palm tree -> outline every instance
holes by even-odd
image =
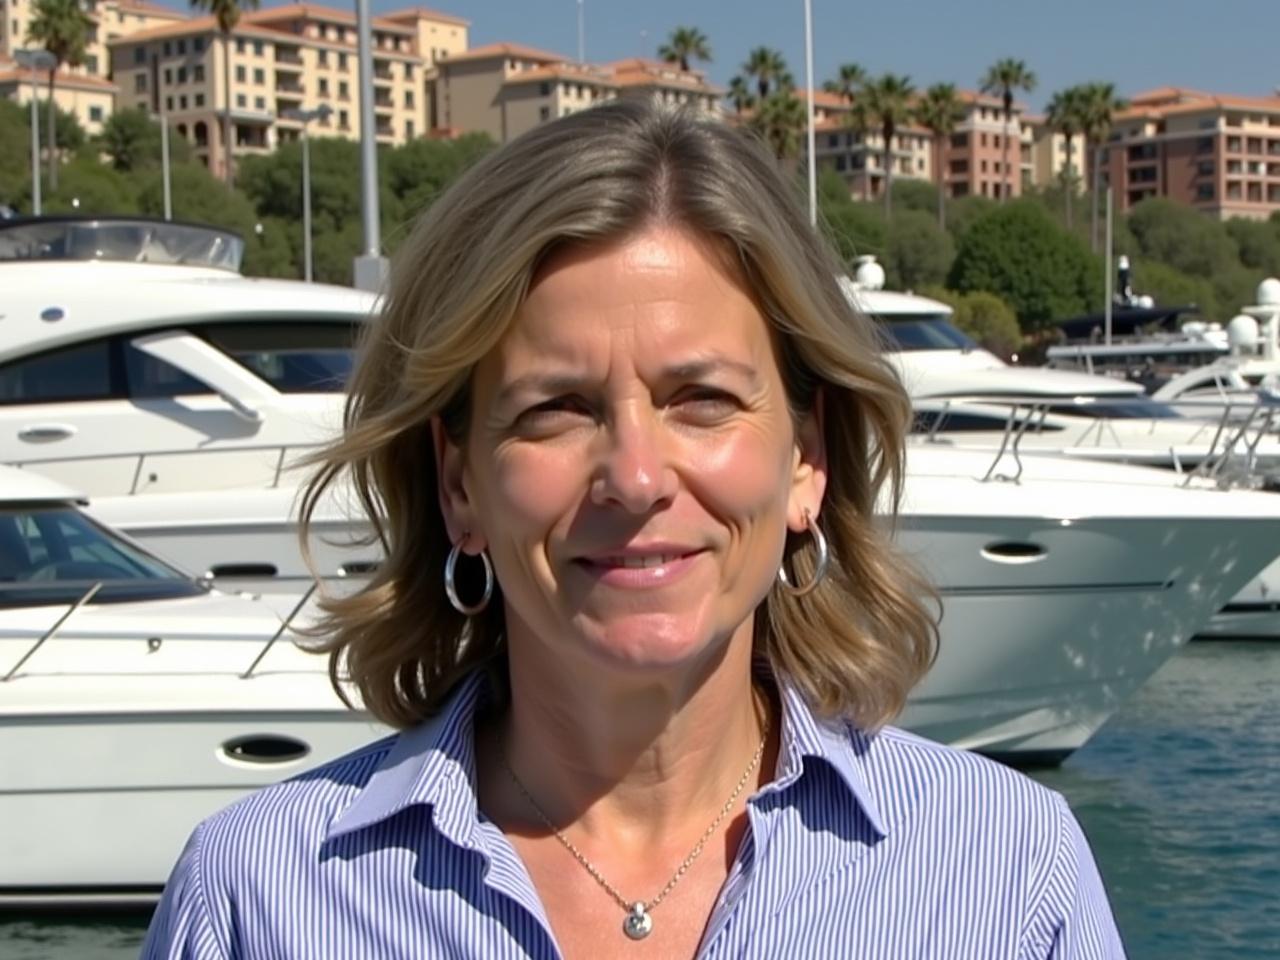
[[[1054,93],[1047,106],[1047,122],[1052,131],[1064,136],[1066,163],[1063,175],[1063,182],[1065,189],[1065,220],[1068,230],[1073,226],[1073,195],[1075,191],[1074,154],[1074,139],[1081,131],[1084,118],[1084,102],[1082,87],[1076,86]]]
[[[938,83],[929,87],[916,107],[915,116],[919,123],[929,129],[933,135],[934,167],[938,184],[938,226],[945,228],[946,177],[943,167],[943,144],[951,135],[963,117],[964,109],[954,84]]]
[[[865,92],[867,107],[872,122],[878,127],[883,140],[883,165],[885,173],[884,190],[884,203],[886,219],[891,216],[892,158],[892,140],[898,128],[912,119],[912,100],[915,95],[915,89],[908,76],[887,73],[867,84]]]
[[[838,69],[837,79],[827,80],[822,87],[826,92],[838,95],[848,104],[852,104],[868,80],[868,76],[864,68],[855,63],[844,63]]]
[[[742,68],[745,77],[756,80],[758,95],[761,101],[767,99],[771,91],[783,89],[789,86],[790,75],[785,60],[780,52],[766,47],[757,47],[749,53],[748,57]]]
[[[846,119],[846,123],[857,139],[861,149],[862,166],[862,200],[866,203],[870,198],[870,175],[868,159],[869,149],[867,143],[867,137],[874,124],[874,119],[870,112],[866,98],[864,97],[854,100]]]
[[[1080,88],[1081,106],[1080,128],[1086,145],[1086,155],[1091,171],[1092,193],[1091,242],[1092,248],[1095,252],[1099,249],[1098,224],[1098,198],[1100,193],[1101,161],[1100,156],[1102,145],[1109,136],[1114,114],[1127,107],[1127,102],[1116,96],[1114,83],[1089,83]]]
[[[260,6],[260,0],[190,0],[191,7],[205,11],[215,17],[223,42],[223,64],[225,105],[222,128],[225,163],[224,177],[229,184],[233,179],[231,104],[232,97],[230,76],[231,34],[238,22],[244,9],[255,10]]]
[[[804,105],[789,88],[777,91],[761,101],[758,109],[751,119],[750,125],[768,145],[781,165],[798,154],[801,134],[807,124],[807,111]]]
[[[744,111],[754,107],[756,100],[750,88],[749,81],[741,75],[735,75],[729,83],[727,98],[734,109],[736,115],[741,116]]]
[[[1003,105],[1004,121],[1004,181],[1001,196],[1002,201],[1011,196],[1011,167],[1009,157],[1012,136],[1010,132],[1015,92],[1021,90],[1029,93],[1035,88],[1037,80],[1035,75],[1026,65],[1024,61],[1011,58],[1002,58],[990,67],[981,82],[982,93],[1000,96]]]
[[[671,34],[667,43],[659,48],[658,55],[665,62],[679,64],[682,71],[690,71],[690,58],[710,62],[712,58],[708,38],[699,29],[692,27],[677,27]]]
[[[28,41],[38,43],[54,58],[49,73],[48,107],[46,114],[50,190],[57,190],[58,159],[55,132],[55,104],[56,74],[62,65],[78,66],[84,63],[89,32],[92,24],[77,0],[35,0],[28,28]]]

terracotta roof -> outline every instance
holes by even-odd
[[[95,76],[69,73],[64,70],[56,73],[56,87],[98,91],[114,94],[119,91],[118,85]],[[15,81],[22,83],[30,83],[30,71],[16,67],[10,60],[0,64],[0,83]],[[47,70],[39,73],[43,86],[47,86],[48,76]]]
[[[827,109],[847,110],[851,109],[851,103],[840,94],[832,93],[822,89],[813,89],[813,101],[816,107]],[[805,101],[808,88],[796,88],[793,92],[796,98]]]
[[[1163,86],[1135,94],[1128,98],[1131,104],[1136,106],[1140,105],[1164,103],[1189,98],[1199,99],[1212,96],[1211,94],[1201,91],[1171,86]]]
[[[1003,107],[1003,101],[1001,97],[967,89],[958,89],[956,93],[960,102],[972,105],[978,105]],[[1024,106],[1015,100],[1014,105],[1015,109],[1022,110]]]
[[[425,19],[464,26],[470,26],[470,20],[453,15],[421,7],[411,7],[405,9],[392,12],[383,15],[383,19],[398,21],[415,21],[419,19]]]
[[[156,16],[171,19],[187,19],[187,14],[181,11],[140,0],[119,0],[117,7],[123,12],[140,13],[149,16]]]
[[[520,58],[530,60],[538,60],[548,63],[564,62],[569,59],[562,55],[515,43],[500,42],[473,48],[461,53],[451,55],[439,64],[441,66],[462,61],[501,58]]]
[[[218,33],[219,29],[215,17],[205,16],[150,28],[107,41],[108,46],[125,46],[138,42],[171,37]],[[281,36],[279,32],[247,24],[242,20],[232,31],[232,36],[245,36],[276,40]]]
[[[611,75],[596,68],[583,68],[574,64],[560,63],[517,72],[505,80],[505,84],[510,85],[549,80],[567,80],[572,82],[585,83],[614,87],[618,85]]]
[[[829,118],[815,123],[815,132],[847,132],[851,130],[845,118]],[[922,135],[927,137],[932,135],[926,128],[911,124],[901,124],[896,127],[895,136],[902,134]],[[879,136],[879,127],[874,124],[867,131],[869,136]]]
[[[700,70],[681,71],[678,65],[642,58],[631,58],[604,65],[613,71],[617,85],[621,87],[652,86],[662,86],[720,95],[728,91],[724,88],[708,83]]]
[[[1152,91],[1139,95],[1131,100],[1132,108],[1116,113],[1113,120],[1124,121],[1139,119],[1157,120],[1166,116],[1205,112],[1215,112],[1227,109],[1267,112],[1280,112],[1280,96],[1256,97],[1202,93],[1174,88],[1161,88],[1161,91]],[[1177,99],[1170,97],[1158,98],[1155,94],[1176,91],[1179,95]]]
[[[308,4],[292,4],[286,6],[262,9],[245,13],[243,19],[249,23],[264,24],[275,21],[299,19],[341,23],[354,26],[356,22],[354,13],[331,7]],[[384,30],[413,35],[417,34],[412,28],[383,17],[373,17],[372,26]]]

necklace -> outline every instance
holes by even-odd
[[[766,711],[761,741],[731,794],[713,821],[658,894],[647,902],[641,901],[629,902],[601,873],[598,869],[551,820],[535,800],[515,773],[499,744],[499,754],[502,765],[513,783],[530,807],[563,847],[568,851],[627,914],[622,925],[624,933],[633,941],[647,937],[653,928],[652,910],[662,903],[668,895],[683,878],[703,850],[706,843],[731,810],[762,758],[770,732],[769,716]]]

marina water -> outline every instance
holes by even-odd
[[[1090,838],[1131,957],[1137,960],[1249,960],[1280,957],[1280,643],[1201,642],[1188,646],[1110,720],[1104,729],[1060,769],[1031,772],[1040,782],[1066,794]],[[136,956],[145,928],[146,916],[69,916],[29,919],[0,914],[0,957],[4,960],[122,960]]]

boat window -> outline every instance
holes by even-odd
[[[95,582],[104,584],[92,602],[103,603],[195,596],[207,590],[186,575],[104,528],[70,505],[41,505],[0,507],[0,607],[75,603]]]
[[[1181,418],[1182,414],[1167,404],[1144,396],[1134,396],[1130,397],[1095,401],[1090,403],[1053,405],[1048,408],[1051,413],[1094,419],[1166,419]]]
[[[943,434],[973,432],[1004,432],[1008,424],[1008,413],[986,413],[963,411],[917,410],[914,414],[911,432]],[[1032,429],[1037,433],[1052,433],[1062,431],[1064,427],[1050,423],[1035,424]]]
[[[111,399],[121,395],[114,382],[108,341],[101,340],[54,350],[18,360],[0,367],[0,404],[20,404]]]
[[[355,321],[304,321],[300,320],[218,324],[201,327],[194,331],[283,393],[340,392],[344,390],[352,368],[358,325]]]
[[[912,315],[896,314],[886,318],[885,329],[900,351],[942,350],[970,350],[980,348],[977,343],[951,323],[947,316],[938,314],[928,314]]]
[[[121,341],[124,357],[129,396],[136,399],[161,398],[207,394],[214,392],[208,385],[166,362],[135,347],[126,339]]]

